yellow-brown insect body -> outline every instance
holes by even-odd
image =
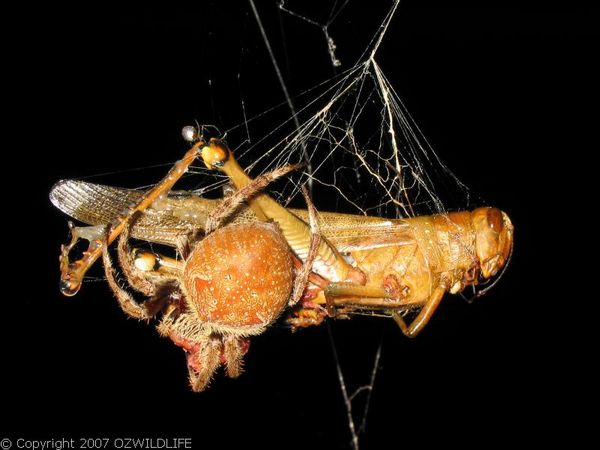
[[[458,293],[469,285],[477,284],[480,272],[482,277],[488,278],[494,275],[507,261],[512,245],[512,225],[507,215],[496,208],[480,208],[471,212],[465,211],[403,219],[402,222],[408,224],[410,239],[406,243],[364,250],[357,250],[350,253],[356,263],[368,276],[367,285],[383,286],[405,306],[420,306],[430,299],[434,290],[440,286],[453,293]]]

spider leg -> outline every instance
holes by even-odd
[[[175,246],[179,255],[185,260],[191,252],[193,248],[194,243],[204,234],[201,230],[195,230],[185,234],[179,236],[176,241]]]
[[[201,150],[205,145],[204,141],[199,141],[184,155],[183,159],[174,164],[166,176],[137,203],[133,208],[128,211],[118,220],[111,224],[111,232],[105,241],[93,241],[82,258],[73,262],[69,261],[69,253],[74,243],[63,247],[60,259],[61,263],[61,292],[65,295],[71,296],[76,294],[80,289],[84,275],[97,259],[104,253],[104,249],[114,241],[123,231],[135,213],[144,211],[163,195],[167,193],[180,178],[184,175],[191,164],[200,154]]]
[[[112,261],[108,252],[108,245],[103,244],[103,261],[107,280],[124,312],[135,318],[146,320],[153,317],[175,298],[181,295],[177,287],[177,280],[183,270],[183,265],[180,261],[135,248],[131,248],[128,242],[133,221],[123,230],[118,242],[117,249],[119,262],[128,283],[131,287],[150,298],[142,304],[136,301],[131,294],[120,286],[116,280]]]
[[[152,316],[145,305],[139,303],[134,299],[132,295],[120,286],[117,281],[115,275],[110,256],[108,250],[107,245],[102,245],[102,255],[106,278],[111,289],[115,295],[122,310],[128,315],[134,318],[142,320],[148,320],[152,318]]]
[[[179,307],[177,303],[181,300],[182,294],[176,283],[168,281],[159,285],[154,296],[144,302],[144,305],[151,315],[154,316],[160,312],[168,312],[168,308],[174,306],[176,310]]]
[[[132,256],[132,251],[128,243],[131,229],[138,215],[135,215],[124,229],[119,239],[117,247],[119,263],[125,275],[130,286],[136,290],[149,297],[153,296],[156,292],[156,284],[149,279],[148,280],[147,272],[140,269],[136,265]]]
[[[228,336],[230,337],[224,337],[223,346],[223,351],[225,359],[227,375],[231,378],[236,378],[243,372],[243,358],[245,351],[243,344],[238,337]]]
[[[289,304],[291,306],[295,306],[301,298],[305,290],[312,271],[313,264],[316,258],[321,238],[318,222],[316,216],[316,210],[305,188],[302,186],[302,192],[306,202],[309,216],[309,222],[311,233],[310,245],[308,255],[302,266],[297,272],[294,282],[294,286]]]
[[[201,346],[198,352],[189,354],[187,358],[198,358],[193,364],[188,363],[189,378],[193,392],[201,392],[208,386],[216,370],[220,365],[220,358],[222,346],[221,340],[211,336],[205,344]]]
[[[296,169],[301,165],[297,164],[284,166],[262,175],[254,179],[244,187],[232,193],[223,199],[215,209],[208,216],[205,227],[205,233],[209,234],[216,229],[243,204],[243,202],[254,196],[265,188],[268,184]],[[268,219],[265,215],[258,218],[264,221]]]

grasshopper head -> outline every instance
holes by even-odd
[[[484,278],[489,278],[497,274],[502,267],[507,263],[513,246],[513,232],[514,228],[507,214],[497,208],[486,207],[473,210],[471,219],[475,233],[475,250],[480,264],[481,274]]]

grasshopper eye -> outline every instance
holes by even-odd
[[[502,213],[499,209],[493,208],[489,208],[487,214],[487,220],[490,228],[498,233],[500,233],[503,229],[503,223],[504,221]]]
[[[199,134],[197,128],[193,126],[189,125],[182,128],[182,136],[184,140],[191,143],[196,142],[199,138]]]

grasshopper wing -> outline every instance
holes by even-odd
[[[88,225],[101,225],[113,223],[129,209],[137,204],[144,195],[144,191],[140,190],[120,188],[74,180],[61,180],[54,185],[50,193],[50,199],[54,206],[71,217]],[[160,209],[148,209],[132,227],[131,235],[135,238],[157,243],[175,246],[179,238],[196,229],[200,228],[197,223],[173,215],[173,211],[167,206]]]
[[[50,200],[59,210],[77,220],[89,225],[103,225],[115,222],[130,208],[136,205],[145,194],[143,190],[129,189],[97,184],[75,180],[62,180],[55,184],[50,193]],[[175,191],[162,201],[160,207],[147,209],[133,226],[131,235],[135,238],[157,243],[175,246],[180,238],[194,231],[202,230],[209,214],[218,205],[218,200],[206,199],[185,191]],[[369,216],[323,212],[318,217],[321,233],[342,253],[375,248],[412,244],[415,240],[409,222],[405,220],[389,219]],[[242,207],[232,219],[235,224],[249,222],[257,220],[248,208]],[[290,209],[290,211],[306,222],[308,221],[307,210]]]

